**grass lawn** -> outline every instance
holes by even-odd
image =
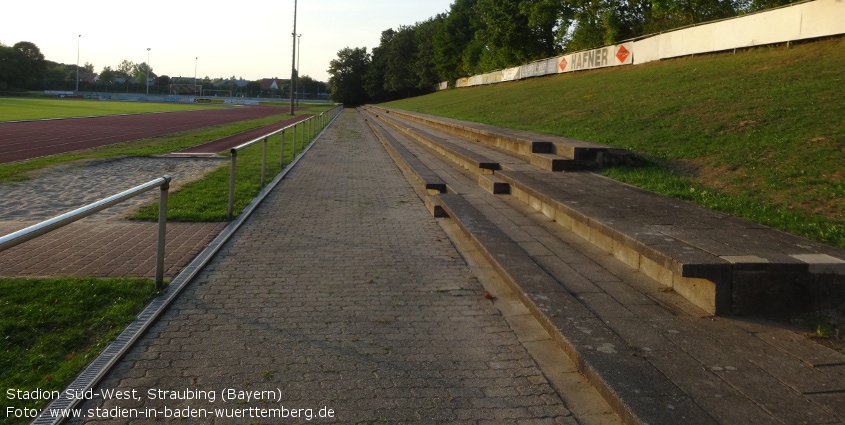
[[[845,99],[836,91],[845,81],[845,39],[838,38],[797,45],[755,48],[749,50],[662,61],[642,65],[573,73],[488,86],[444,91],[421,97],[388,103],[387,106],[503,126],[565,136],[631,149],[649,159],[653,166],[634,169],[619,168],[607,171],[611,177],[662,193],[686,199],[806,237],[845,248],[845,129],[842,119],[845,114]]]
[[[145,279],[118,278],[114,279],[79,278],[23,279],[0,278],[0,388],[3,388],[5,404],[21,408],[44,408],[46,401],[17,400],[11,401],[5,397],[8,389],[30,391],[37,389],[62,391],[90,361],[94,359],[136,316],[156,294],[154,281]],[[7,423],[24,423],[29,421],[6,418]]]
[[[31,120],[112,115],[193,110],[202,109],[217,109],[231,106],[225,105],[164,103],[107,101],[76,99],[10,98],[0,98],[0,122],[8,121]]]

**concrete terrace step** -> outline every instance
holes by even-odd
[[[837,249],[682,201],[669,198],[590,173],[557,175],[504,171],[495,174],[511,186],[510,193],[571,231],[588,240],[627,264],[677,292],[710,314],[777,314],[808,310],[845,300],[845,252]]]
[[[442,194],[435,197],[448,215],[483,254],[550,334],[556,339],[570,358],[580,366],[580,370],[614,407],[626,423],[672,423],[681,418],[688,424],[717,424],[706,412],[684,395],[680,389],[643,357],[617,355],[613,347],[624,347],[627,343],[617,335],[539,266],[494,224],[461,196],[453,194]],[[667,398],[672,398],[673,410],[663,408]],[[604,350],[584,350],[587,346],[608,347]]]
[[[572,171],[634,162],[634,158],[627,150],[570,138],[542,134],[441,117],[375,106],[368,106],[373,110],[413,120],[444,131],[509,151],[532,162],[532,154],[553,154],[565,159],[571,160],[574,164],[561,169],[555,169],[551,171]]]
[[[396,163],[409,172],[431,193],[443,193],[447,192],[447,185],[438,175],[431,170],[401,144],[396,140],[394,136],[384,129],[381,124],[372,120],[366,120],[367,124],[373,131],[378,139],[380,140]]]
[[[433,146],[442,144],[443,141],[452,142],[464,147],[470,146],[474,149],[495,149],[506,154],[509,158],[505,161],[499,161],[502,169],[521,168],[512,164],[523,161],[537,168],[549,171],[572,171],[592,168],[589,161],[583,161],[561,157],[553,152],[552,143],[540,142],[516,141],[505,143],[483,143],[471,134],[469,135],[448,126],[432,125],[433,121],[415,119],[409,115],[378,109],[382,118],[396,123],[408,129],[412,129],[427,139],[425,142]]]
[[[383,122],[401,130],[406,134],[412,135],[414,140],[440,153],[467,168],[472,166],[473,155],[479,160],[487,160],[499,164],[497,169],[508,170],[529,170],[537,168],[549,171],[572,171],[584,169],[584,162],[564,158],[548,153],[530,153],[525,157],[521,157],[497,147],[486,145],[459,135],[449,133],[438,128],[429,127],[423,123],[382,113],[369,111],[369,113]]]
[[[591,168],[584,162],[571,159],[563,158],[555,154],[549,153],[531,153],[529,157],[529,162],[538,168],[549,171],[573,171]]]
[[[391,127],[401,132],[412,139],[449,158],[471,172],[478,174],[489,174],[496,170],[501,169],[500,163],[457,143],[438,136],[422,129],[409,127],[394,119],[390,119],[383,117],[376,113],[370,114],[382,123]]]

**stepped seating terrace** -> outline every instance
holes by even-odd
[[[394,114],[365,113],[373,128],[392,136],[392,142],[404,146],[408,157],[445,181],[448,193],[419,193],[427,205],[435,205],[452,222],[508,286],[519,302],[535,318],[625,423],[676,423],[699,424],[736,423],[840,423],[845,420],[845,354],[817,344],[780,322],[728,310],[725,317],[717,317],[648,274],[648,267],[635,268],[632,259],[606,249],[616,243],[640,245],[636,254],[644,264],[662,255],[696,273],[736,264],[721,258],[713,260],[707,249],[737,254],[749,249],[762,254],[789,247],[797,240],[805,249],[817,248],[829,263],[810,265],[806,256],[787,260],[776,271],[804,269],[797,261],[808,263],[808,275],[823,275],[836,282],[841,250],[804,241],[761,226],[660,196],[590,173],[547,172],[529,163],[502,159],[502,169],[488,175],[465,169],[452,159],[398,130],[404,126],[381,125]],[[735,234],[744,230],[749,234],[730,251],[716,241],[722,233]],[[763,282],[773,273],[753,262],[732,258]],[[494,196],[485,182],[503,182],[512,196]],[[450,139],[453,143],[466,143],[498,161],[497,148],[477,149],[477,141]],[[417,171],[395,155],[398,166],[412,175]],[[701,238],[702,247],[695,247],[685,241]],[[495,305],[511,303],[510,299],[493,299]],[[603,237],[603,230],[614,232],[612,237]],[[699,283],[688,278],[677,283]],[[795,306],[779,304],[776,308],[791,308]],[[646,217],[655,222],[637,222]],[[683,216],[678,210],[690,208]],[[430,133],[447,137],[429,128]]]
[[[845,251],[781,232],[761,225],[713,211],[688,202],[668,198],[590,173],[554,173],[554,169],[531,159],[538,146],[555,146],[555,152],[570,155],[566,160],[596,166],[632,162],[622,150],[575,140],[506,129],[497,129],[491,126],[374,107],[369,109],[374,116],[467,168],[480,168],[483,157],[494,157],[496,153],[484,153],[484,149],[509,152],[517,160],[490,162],[481,170],[493,170],[492,176],[479,171],[479,183],[491,193],[509,193],[625,263],[678,293],[709,314],[778,314],[809,310],[845,299]]]

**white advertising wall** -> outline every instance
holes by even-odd
[[[624,65],[629,65],[633,63],[633,57],[632,53],[633,43],[624,43],[619,45],[607,46],[600,48],[587,51],[579,52],[563,56],[558,59],[558,73],[602,68],[606,67]]]
[[[845,33],[845,0],[818,0],[811,2],[803,3],[759,13],[687,28],[660,34],[634,42],[632,48],[637,52],[633,63],[640,64],[656,60],[702,53],[706,53],[827,36]]]
[[[570,54],[564,56],[537,61],[521,66],[456,80],[455,87],[464,87],[510,81],[538,76],[623,65],[637,65],[657,60],[703,53],[707,53],[835,35],[845,34],[845,0],[815,0],[763,12],[662,33],[639,40]],[[439,87],[447,87],[444,82]]]

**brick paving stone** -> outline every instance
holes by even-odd
[[[142,396],[131,405],[140,409],[158,408],[160,420],[166,409],[237,409],[248,416],[260,412],[254,409],[310,409],[315,423],[577,423],[497,309],[484,296],[484,289],[357,113],[347,110],[148,332],[101,383],[100,388],[137,389]],[[211,391],[217,400],[154,400],[147,396],[150,389]],[[298,423],[304,420],[263,418],[229,419],[208,415],[200,423]],[[221,401],[226,391],[269,391],[259,400]],[[97,399],[84,403],[82,409],[128,407],[129,402]],[[333,409],[334,418],[317,418],[321,408]],[[276,410],[273,414],[310,411]],[[126,419],[103,421],[124,424]]]
[[[113,277],[130,276],[151,278],[155,276],[155,266],[157,239],[157,222],[130,222],[117,218],[103,221],[84,219],[4,251],[0,253],[0,276],[7,277],[80,276]],[[225,223],[168,223],[165,250],[165,277],[174,277],[225,227]]]

